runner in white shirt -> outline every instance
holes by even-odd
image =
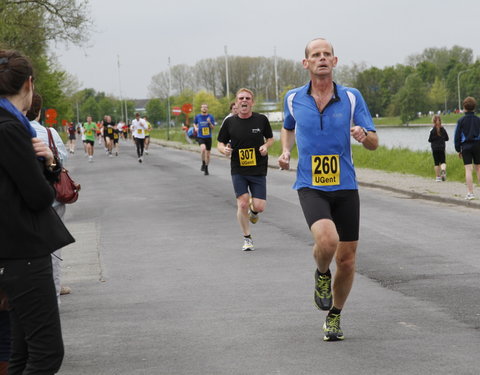
[[[135,118],[132,122],[132,124],[130,128],[136,144],[138,160],[139,163],[142,163],[143,159],[144,146],[145,138],[145,131],[149,128],[145,120],[140,118],[140,114],[136,112]]]

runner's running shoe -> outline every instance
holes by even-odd
[[[466,198],[465,196],[465,200],[471,200],[475,199],[475,197],[473,193],[467,193]]]
[[[249,220],[252,224],[256,224],[258,222],[259,218],[258,213],[256,214],[253,213],[253,200],[251,196],[249,199],[249,210],[248,212]]]
[[[253,241],[251,238],[244,238],[244,243],[242,249],[244,251],[252,251],[254,250]]]
[[[321,310],[328,311],[332,306],[331,278],[331,276],[321,276],[317,269],[315,272],[315,288],[314,301],[317,307]]]
[[[447,171],[443,170],[441,172],[441,180],[444,181],[446,180],[446,172]]]
[[[343,330],[340,327],[340,314],[329,314],[326,318],[325,322],[323,326],[324,335],[323,341],[337,341],[344,340]]]

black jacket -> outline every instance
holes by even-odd
[[[455,148],[457,152],[461,152],[462,148],[464,148],[466,143],[467,144],[476,142],[480,142],[480,118],[476,116],[474,112],[465,112],[465,115],[458,120],[457,125],[455,131],[454,140]]]
[[[35,155],[30,137],[24,125],[10,113],[0,107],[0,259],[26,259],[44,256],[75,241],[51,205],[54,199],[55,193],[51,183],[56,177],[56,173],[48,171]]]
[[[444,151],[446,147],[445,142],[449,140],[448,133],[447,133],[445,128],[442,126],[440,129],[440,135],[438,135],[435,126],[431,129],[428,141],[432,144],[431,145],[432,150],[437,150]]]

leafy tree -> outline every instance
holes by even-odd
[[[367,103],[372,114],[382,114],[384,111],[383,103],[382,102],[382,98],[380,94],[381,90],[382,78],[383,73],[380,69],[373,67],[358,74],[356,81],[356,86],[361,92],[364,98]]]
[[[202,104],[207,104],[209,109],[209,113],[213,115],[217,121],[226,112],[220,101],[212,94],[205,91],[199,91],[193,98],[193,114],[197,114],[200,113],[200,108]]]
[[[445,84],[445,82],[438,77],[436,77],[434,82],[429,92],[429,98],[432,105],[434,106],[435,110],[443,109],[445,105],[447,94],[447,90]]]
[[[423,62],[429,62],[438,67],[441,75],[445,76],[449,67],[453,61],[461,64],[468,65],[473,63],[473,50],[456,45],[449,49],[445,48],[427,48],[420,54],[415,54],[408,57],[407,60],[409,65],[416,66]]]
[[[99,107],[94,97],[90,96],[81,106],[81,122],[85,121],[87,116],[91,116],[94,122],[102,119],[103,117],[100,116],[99,111]]]
[[[0,18],[2,26],[2,30],[18,35],[24,34],[30,37],[24,40],[25,44],[31,42],[30,48],[20,48],[18,43],[22,43],[19,38],[14,41],[9,43],[12,48],[16,48],[31,56],[32,48],[36,48],[40,47],[35,43],[40,43],[41,47],[46,48],[46,41],[62,41],[78,45],[82,44],[87,40],[91,23],[88,16],[88,0],[81,1],[73,0],[2,0],[0,3]]]
[[[421,79],[418,74],[413,74],[407,77],[405,85],[400,90],[395,97],[399,110],[402,122],[407,123],[416,118],[418,112],[426,111],[428,108],[428,95],[426,86]]]
[[[424,82],[431,85],[435,80],[436,77],[440,77],[441,76],[441,72],[438,66],[438,65],[435,64],[429,61],[423,61],[416,66],[416,71],[422,80]]]
[[[119,119],[121,113],[116,112],[117,108],[116,104],[118,101],[113,99],[113,98],[103,96],[98,102],[99,119],[99,121],[101,116],[102,120],[105,115],[109,115],[112,117],[112,121],[115,121]]]
[[[156,124],[157,122],[162,121],[166,118],[166,102],[159,99],[150,99],[146,105],[147,116],[152,124]]]

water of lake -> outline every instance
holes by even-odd
[[[380,145],[390,148],[398,147],[407,148],[413,151],[430,151],[431,147],[428,141],[429,134],[432,126],[412,126],[390,127],[378,127],[377,130]],[[447,153],[455,153],[454,144],[453,140],[454,136],[455,125],[444,125],[449,137],[449,141],[446,144],[446,149]]]
[[[383,127],[377,127],[377,131],[380,145],[390,148],[407,148],[413,151],[431,151],[431,147],[428,141],[429,134],[432,126],[428,125],[419,125],[415,126]],[[450,140],[446,143],[446,153],[455,153],[454,144],[453,140],[454,136],[455,125],[444,125]],[[274,131],[274,137],[278,140],[280,135],[280,131]]]

